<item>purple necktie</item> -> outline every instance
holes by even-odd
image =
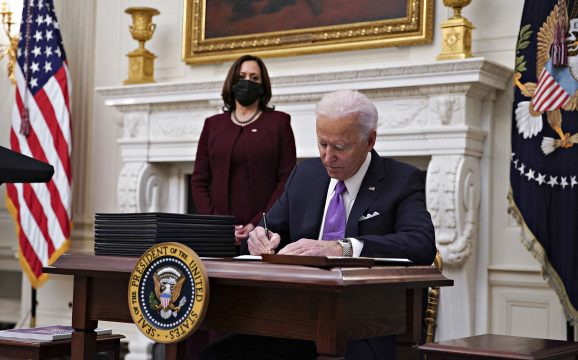
[[[346,224],[346,211],[342,196],[343,192],[347,190],[344,182],[340,180],[336,185],[334,194],[330,202],[326,212],[324,228],[322,235],[322,240],[332,240],[341,239],[344,237]]]

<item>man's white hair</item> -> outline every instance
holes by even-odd
[[[332,119],[337,119],[347,115],[356,114],[360,125],[360,135],[367,140],[371,130],[376,130],[378,121],[378,113],[374,104],[363,94],[355,90],[342,90],[330,93],[324,95],[317,105],[316,112],[316,117],[321,116]]]

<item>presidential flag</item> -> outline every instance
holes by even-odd
[[[70,99],[70,77],[58,23],[55,14],[52,0],[25,0],[24,4],[15,72],[16,78],[16,91],[10,135],[11,149],[54,166],[54,175],[48,183],[23,183],[7,184],[7,206],[15,221],[19,247],[19,260],[33,287],[39,287],[46,279],[48,275],[42,273],[42,267],[50,264],[69,247],[71,227],[71,216],[72,182],[70,158],[71,152]]]
[[[515,89],[511,140],[512,146],[510,177],[511,190],[509,196],[511,213],[522,226],[522,242],[540,263],[545,278],[558,295],[569,322],[578,326],[578,147],[578,21],[578,0],[525,0],[516,49],[515,76]]]

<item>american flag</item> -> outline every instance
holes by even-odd
[[[7,184],[8,207],[16,223],[16,230],[19,242],[20,262],[34,289],[42,284],[48,277],[42,271],[42,267],[52,263],[57,257],[68,249],[70,241],[71,219],[72,181],[70,159],[71,147],[70,100],[71,83],[66,58],[52,0],[25,0],[23,10],[17,61],[15,69],[17,86],[10,135],[10,145],[13,150],[47,163],[53,165],[55,170],[53,178],[47,183],[26,184],[28,183]]]

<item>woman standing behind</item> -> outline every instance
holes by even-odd
[[[192,179],[192,195],[198,214],[235,215],[235,237],[237,246],[260,221],[263,213],[270,209],[283,190],[285,182],[296,163],[296,153],[294,136],[291,128],[289,115],[275,110],[268,105],[272,95],[270,79],[263,61],[256,56],[246,55],[236,60],[230,68],[224,84],[221,95],[224,102],[223,113],[207,118],[199,140]]]

